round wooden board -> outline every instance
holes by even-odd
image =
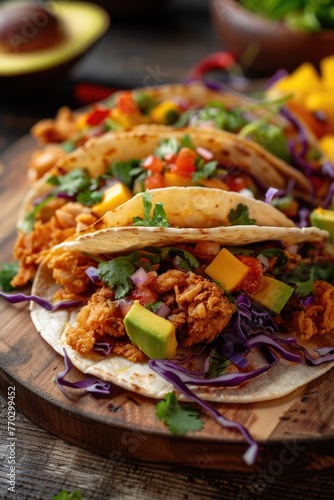
[[[267,467],[273,475],[302,469],[317,470],[334,467],[334,370],[283,399],[254,404],[236,405],[217,405],[218,409],[226,416],[245,425],[260,444],[260,452],[255,465],[251,467],[244,463],[242,456],[247,447],[239,434],[222,428],[202,412],[205,425],[201,431],[182,437],[174,437],[155,415],[155,401],[115,387],[110,397],[98,398],[88,394],[73,394],[71,399],[67,399],[54,383],[55,374],[64,369],[63,360],[36,332],[31,322],[27,304],[11,305],[0,298],[1,327],[0,338],[0,391],[6,398],[10,386],[15,387],[17,409],[38,425],[68,442],[103,456],[119,460],[144,461],[150,463],[168,464],[172,466],[248,472]],[[32,137],[25,137],[4,152],[0,158],[1,200],[1,262],[12,260],[16,218],[22,197],[29,187],[27,179],[25,166],[32,150],[37,147]],[[78,381],[83,376],[76,370],[72,370],[69,379]]]

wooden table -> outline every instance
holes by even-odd
[[[79,488],[86,500],[115,499],[205,499],[244,500],[261,498],[284,499],[332,499],[334,494],[333,460],[319,462],[319,473],[314,463],[311,472],[303,470],[302,461],[299,469],[286,464],[269,463],[265,467],[242,473],[176,467],[172,464],[167,466],[145,463],[131,462],[121,454],[111,453],[109,457],[105,458],[64,441],[45,431],[19,412],[15,415],[15,437],[9,434],[11,392],[2,384],[4,397],[0,397],[0,433],[1,439],[0,498],[40,499],[47,500],[64,488],[69,492]],[[0,146],[2,150],[27,133],[32,124],[42,117],[53,116],[60,106],[66,104],[73,108],[82,105],[75,91],[77,84],[83,81],[91,81],[117,88],[123,88],[180,81],[185,77],[189,68],[201,57],[220,48],[211,30],[204,0],[194,2],[184,0],[172,3],[161,17],[157,16],[154,23],[148,19],[141,23],[122,19],[114,21],[108,34],[75,68],[66,79],[45,92],[17,94],[11,97],[4,94],[0,98]],[[11,473],[15,475],[15,494],[9,492]],[[292,452],[302,457],[302,449],[297,447]],[[29,417],[34,414],[34,407],[24,413]],[[15,460],[15,469],[10,469],[9,459]],[[0,192],[1,200],[5,200],[4,193]]]

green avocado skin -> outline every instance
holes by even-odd
[[[174,325],[170,321],[158,316],[143,306],[136,300],[124,318],[124,323],[126,331],[131,341],[135,345],[151,359],[171,359],[175,356],[177,344]]]

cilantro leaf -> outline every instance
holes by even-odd
[[[154,152],[154,155],[162,159],[167,155],[174,154],[178,152],[179,146],[176,138],[172,137],[173,138],[164,138],[159,141],[159,145],[158,146]]]
[[[293,269],[286,272],[281,275],[281,280],[286,283],[295,288],[295,292],[297,296],[302,297],[309,295],[315,291],[313,286],[314,280],[314,270],[312,266],[304,262],[301,262]]]
[[[112,162],[108,169],[108,173],[113,175],[117,179],[128,187],[131,188],[133,184],[134,178],[143,172],[143,170],[140,165],[140,160],[136,159],[132,159],[128,161],[116,161]]]
[[[180,405],[177,400],[175,393],[172,392],[165,395],[165,399],[157,403],[156,408],[156,417],[167,425],[172,434],[179,435],[184,435],[189,431],[195,431],[199,430],[204,426],[203,422],[199,417],[199,412],[191,407],[189,404]]]
[[[177,263],[178,267],[187,271],[193,270],[194,268],[199,267],[199,263],[197,259],[189,252],[185,250],[174,247],[164,247],[161,252],[162,258],[166,258],[168,256],[173,259]]]
[[[76,489],[77,490],[74,490],[70,493],[65,490],[60,491],[60,492],[52,497],[51,500],[83,500],[83,497],[80,491]]]
[[[231,225],[252,225],[256,224],[256,220],[254,219],[250,219],[249,216],[249,210],[247,206],[243,204],[238,204],[237,208],[235,209],[231,209],[228,215],[228,219]]]
[[[189,134],[185,134],[180,140],[180,147],[186,147],[190,149],[195,150],[195,147],[191,138]]]
[[[287,255],[283,250],[279,249],[271,248],[267,248],[269,249],[265,249],[261,250],[260,254],[264,255],[264,256],[269,258],[273,257],[277,257],[276,258],[273,271],[274,275],[278,275],[281,274],[282,270],[286,265],[289,261],[289,259]]]
[[[33,229],[36,218],[37,215],[48,202],[55,198],[53,195],[47,197],[42,201],[35,206],[34,209],[26,214],[23,220],[20,224],[18,228],[21,231],[25,233],[30,233]]]
[[[88,190],[78,194],[76,198],[79,203],[86,206],[91,206],[93,205],[101,202],[103,198],[103,192],[101,191],[92,191]]]
[[[118,257],[110,261],[100,262],[97,269],[97,272],[101,281],[106,285],[115,290],[115,298],[118,299],[124,297],[132,290],[133,284],[130,278],[136,270],[134,263],[134,258],[132,253],[128,257]]]
[[[231,364],[231,361],[224,356],[219,350],[215,349],[213,349],[210,355],[209,361],[209,365],[208,378],[214,378],[222,375],[226,372],[226,368]]]
[[[133,217],[133,226],[163,227],[170,227],[166,214],[163,208],[163,204],[159,202],[156,203],[153,211],[152,218],[151,215],[152,204],[151,201],[152,197],[147,190],[142,195],[143,200],[143,204],[144,218],[138,217]]]
[[[13,288],[10,283],[11,281],[17,273],[19,268],[18,263],[14,262],[16,263],[2,263],[0,270],[0,288],[5,292],[14,290],[14,286]]]
[[[198,170],[192,174],[192,181],[197,181],[201,179],[207,179],[212,176],[212,174],[216,171],[218,163],[217,161],[212,161],[205,163],[202,165],[197,164],[197,166]]]
[[[334,284],[334,265],[331,261],[327,261],[323,262],[313,263],[314,275],[314,279],[317,280],[321,280],[326,281],[329,283]]]
[[[88,173],[85,169],[77,168],[63,175],[58,176],[51,176],[47,179],[47,183],[52,184],[50,185],[55,186],[52,190],[52,194],[55,194],[64,192],[71,196],[75,196],[78,192],[86,190],[90,188],[92,180]]]

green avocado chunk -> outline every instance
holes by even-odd
[[[261,282],[261,288],[250,296],[250,297],[259,303],[264,306],[278,314],[279,314],[293,293],[294,289],[290,286],[276,279],[269,277],[263,276]]]
[[[134,344],[151,359],[157,358],[172,359],[176,354],[177,343],[174,325],[169,321],[161,317],[142,306],[138,301],[134,301],[134,303],[124,318],[124,323],[126,331],[133,344]]]
[[[330,241],[334,242],[334,211],[325,209],[320,207],[313,210],[310,215],[310,221],[312,225],[321,229],[329,232]]]

